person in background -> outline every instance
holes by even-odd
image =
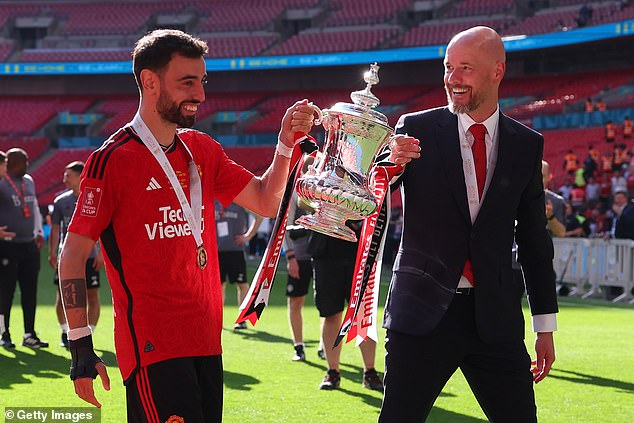
[[[633,123],[629,116],[625,116],[623,124],[623,137],[624,139],[628,139],[632,138],[633,128]]]
[[[249,226],[250,213],[242,207],[234,203],[224,207],[220,201],[216,200],[214,208],[215,212],[220,278],[223,290],[223,304],[226,297],[226,289],[227,283],[236,285],[238,298],[238,306],[242,303],[248,292],[249,286],[247,279],[247,270],[245,254],[246,244],[252,240],[263,218],[255,214]],[[234,325],[234,329],[239,330],[248,328],[245,321]]]
[[[21,345],[35,349],[48,347],[48,343],[39,339],[35,331],[35,318],[37,303],[37,285],[40,266],[40,250],[44,242],[41,215],[37,201],[35,185],[31,176],[27,172],[29,155],[21,148],[11,148],[7,153],[7,171],[0,183],[0,220],[9,232],[16,234],[13,238],[0,240],[0,308],[0,346],[7,348],[15,347],[10,335],[9,326],[10,311],[12,306],[15,289],[19,282],[25,334]]]
[[[84,162],[76,161],[67,164],[63,177],[63,182],[68,190],[55,198],[51,218],[51,230],[49,240],[49,263],[55,271],[54,284],[59,286],[58,267],[58,252],[62,250],[70,221],[76,207],[80,185],[80,177],[84,167]],[[100,271],[103,267],[104,261],[99,244],[96,243],[86,262],[85,273],[86,277],[87,309],[89,326],[94,334],[100,315],[100,302],[98,289],[100,285]],[[59,289],[57,289],[56,302],[56,312],[61,331],[61,346],[68,348],[68,325],[63,310]]]
[[[585,189],[586,191],[585,198],[589,205],[593,208],[598,202],[600,198],[600,192],[601,188],[600,184],[596,181],[594,177],[590,177],[587,184]]]
[[[567,154],[564,157],[564,161],[562,165],[563,170],[569,175],[573,176],[579,166],[579,163],[576,154],[574,154],[573,150],[568,150]]]
[[[552,180],[552,175],[550,167],[547,161],[542,160],[542,167],[541,169],[546,202],[546,207],[547,229],[551,236],[560,237],[565,236],[565,201],[562,196],[559,195],[548,189]]]
[[[568,177],[567,177],[563,185],[559,187],[558,192],[564,199],[564,200],[569,201],[572,189],[573,189],[572,180]]]
[[[595,177],[596,173],[598,170],[598,163],[596,158],[595,160],[595,155],[598,159],[598,151],[591,146],[588,151],[588,154],[584,162],[583,176],[586,181],[591,177]]]
[[[615,141],[616,137],[616,127],[612,120],[608,120],[606,124],[605,125],[605,139],[607,143],[612,143]]]
[[[623,175],[621,170],[615,170],[611,179],[611,186],[613,196],[618,192],[622,191],[627,192],[627,180]]]
[[[7,154],[0,150],[0,182],[4,177],[7,170],[6,155]],[[6,225],[0,227],[0,240],[10,240],[16,236],[14,232],[7,231]]]
[[[308,247],[311,232],[304,228],[294,223],[297,219],[311,211],[309,206],[297,197],[297,193],[293,192],[288,213],[289,218],[287,230],[284,240],[284,246],[287,262],[287,277],[286,292],[289,323],[293,339],[294,354],[291,361],[305,361],[306,357],[303,330],[303,317],[302,312],[308,290],[313,277],[313,268]]]
[[[576,184],[571,193],[570,200],[570,202],[573,207],[574,208],[578,210],[579,208],[585,204],[585,188],[578,185],[577,186]]]
[[[585,233],[583,226],[583,222],[586,219],[582,216],[578,215],[577,211],[572,207],[571,203],[566,202],[565,211],[566,209],[566,230],[565,237],[583,237]]]
[[[613,208],[617,217],[616,219],[615,226],[614,237],[618,239],[630,239],[634,240],[634,206],[630,200],[628,192],[622,191],[618,191],[614,200],[615,204]]]
[[[314,274],[314,288],[315,304],[319,312],[322,328],[321,335],[325,347],[324,351],[328,367],[326,374],[318,388],[324,390],[333,390],[340,388],[341,378],[340,368],[341,342],[337,347],[333,347],[342,322],[343,312],[346,302],[350,300],[350,292],[353,279],[355,261],[357,252],[358,242],[351,242],[314,232],[311,236],[309,247],[313,262]],[[375,368],[376,343],[372,339],[367,339],[359,345],[363,362],[363,368],[362,387],[383,392],[383,383]],[[357,221],[349,221],[345,223],[359,235],[361,224]]]

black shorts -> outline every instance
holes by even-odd
[[[292,277],[289,274],[287,281],[287,290],[286,295],[289,297],[300,297],[305,296],[308,292],[309,285],[311,280],[313,276],[313,269],[312,264],[310,259],[306,260],[298,260],[299,270],[300,275],[299,279]]]
[[[313,259],[314,275],[314,292],[315,304],[321,317],[328,317],[343,311],[347,301],[349,300],[355,261],[348,259],[339,259],[318,258]]]
[[[96,271],[93,267],[94,262],[94,258],[87,259],[85,270],[86,284],[88,289],[100,288],[100,272]],[[59,275],[57,271],[55,271],[54,276],[54,284],[59,286]]]
[[[223,378],[222,359],[220,355],[215,356],[191,357],[171,359],[140,368],[137,373],[126,382],[127,423],[210,423],[221,422],[222,418],[223,390]]]
[[[218,255],[219,259],[220,277],[221,282],[223,283],[228,280],[231,283],[246,283],[246,262],[244,252],[240,251],[230,251],[228,252],[219,252]]]

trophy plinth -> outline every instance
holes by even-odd
[[[365,90],[353,92],[351,96],[354,103],[338,103],[329,109],[324,110],[322,123],[326,132],[325,140],[321,159],[316,161],[297,182],[296,188],[299,197],[313,205],[316,213],[300,217],[296,223],[315,231],[350,241],[357,241],[356,234],[344,224],[348,219],[357,220],[366,218],[376,210],[377,204],[369,184],[369,178],[376,154],[388,141],[394,130],[388,126],[387,117],[372,109],[380,104],[379,100],[371,91],[371,87],[378,83],[378,66],[375,62],[364,76],[367,85]]]

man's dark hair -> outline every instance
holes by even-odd
[[[7,158],[6,153],[2,151],[0,151],[0,164],[5,163]]]
[[[208,51],[208,45],[203,41],[179,30],[167,29],[158,29],[149,33],[137,41],[133,53],[133,68],[136,81],[140,90],[142,90],[140,78],[140,74],[143,69],[148,69],[157,73],[166,67],[172,58],[173,54],[179,54],[188,58],[195,58],[204,57]]]
[[[28,155],[24,149],[15,147],[10,149],[9,149],[6,154],[7,159],[9,163],[10,164],[16,161],[22,162],[23,161],[27,161],[28,159]]]
[[[623,195],[627,198],[629,199],[629,192],[627,190],[619,189],[614,193],[614,197],[615,196],[620,194]]]
[[[80,161],[73,161],[66,166],[66,170],[67,169],[71,170],[79,174],[81,174],[83,170],[85,165],[84,162]]]

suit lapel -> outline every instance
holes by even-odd
[[[457,117],[445,108],[441,117],[438,121],[437,136],[437,142],[441,155],[444,169],[449,181],[451,191],[465,219],[471,224],[471,219],[468,205],[462,159],[459,143]]]
[[[503,194],[502,190],[508,188],[511,182],[510,177],[512,169],[513,159],[513,145],[516,132],[509,123],[508,118],[500,112],[500,117],[498,127],[499,134],[498,139],[498,153],[494,173],[478,214],[474,223],[474,228],[485,218],[487,214],[504,200],[499,196]]]

